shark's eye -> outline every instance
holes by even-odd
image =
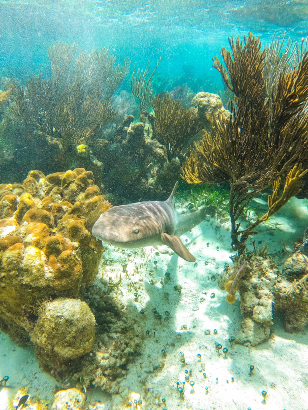
[[[138,234],[139,233],[139,229],[137,229],[133,231],[135,232],[133,233]]]

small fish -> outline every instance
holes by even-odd
[[[103,213],[95,223],[92,229],[92,235],[106,243],[122,248],[137,248],[149,246],[163,245],[164,244],[168,246],[183,259],[190,262],[195,262],[195,258],[180,240],[179,236],[188,231],[201,222],[204,218],[206,213],[204,209],[192,213],[188,215],[179,215],[175,210],[173,206],[173,197],[177,184],[176,184],[169,198],[165,201],[147,201],[113,207]]]
[[[27,394],[25,395],[23,395],[20,399],[19,401],[16,409],[18,410],[23,408],[23,406],[27,401],[29,397],[29,395]]]

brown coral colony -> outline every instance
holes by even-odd
[[[78,297],[80,288],[91,283],[95,277],[102,252],[102,245],[90,233],[91,226],[99,214],[110,208],[110,204],[100,192],[99,188],[94,184],[92,172],[88,172],[84,169],[79,168],[72,171],[55,173],[47,176],[38,171],[31,171],[23,184],[0,185],[0,229],[1,233],[0,246],[0,272],[1,278],[0,295],[1,327],[9,333],[12,338],[18,341],[23,338],[27,339],[32,330],[42,302],[59,297]]]
[[[246,247],[245,243],[256,227],[275,213],[293,196],[297,195],[303,186],[303,178],[308,171],[307,136],[308,119],[306,103],[308,96],[308,53],[298,54],[298,61],[291,61],[291,57],[283,67],[275,66],[272,61],[273,57],[280,61],[280,55],[273,56],[268,48],[261,49],[261,41],[250,33],[244,40],[229,38],[231,52],[223,48],[221,52],[224,64],[215,57],[213,66],[219,71],[225,84],[234,94],[231,109],[232,114],[228,119],[219,115],[212,119],[214,127],[210,132],[204,131],[202,141],[194,146],[182,169],[182,178],[190,184],[203,183],[217,183],[228,182],[230,186],[230,209],[232,246],[240,255],[245,253]],[[271,185],[274,193],[268,197],[269,210],[254,223],[243,229],[238,221],[251,199]],[[283,192],[279,196],[281,177],[285,180]],[[278,45],[274,49],[279,50]]]

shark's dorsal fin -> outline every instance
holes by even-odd
[[[171,205],[172,203],[174,194],[178,185],[178,181],[177,181],[174,186],[170,195],[166,202],[170,203]]]
[[[195,258],[184,245],[181,241],[179,237],[174,235],[169,235],[166,233],[162,233],[161,235],[161,239],[164,244],[168,246],[183,259],[189,262],[195,262],[196,260]]]

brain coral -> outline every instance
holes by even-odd
[[[81,288],[88,285],[94,280],[103,249],[101,243],[90,234],[91,227],[100,214],[110,208],[110,204],[100,192],[99,187],[94,185],[93,174],[82,168],[51,174],[46,176],[39,171],[31,171],[22,184],[0,184],[0,328],[10,335],[12,339],[21,344],[29,341],[29,334],[33,329],[43,303],[60,297],[78,298]]]
[[[58,362],[77,358],[91,351],[95,338],[95,318],[86,302],[76,299],[60,298],[44,304],[40,312],[40,315],[36,323],[34,330],[31,335],[31,339],[34,343],[36,347],[36,353],[39,360],[46,368],[46,363],[58,360]]]

